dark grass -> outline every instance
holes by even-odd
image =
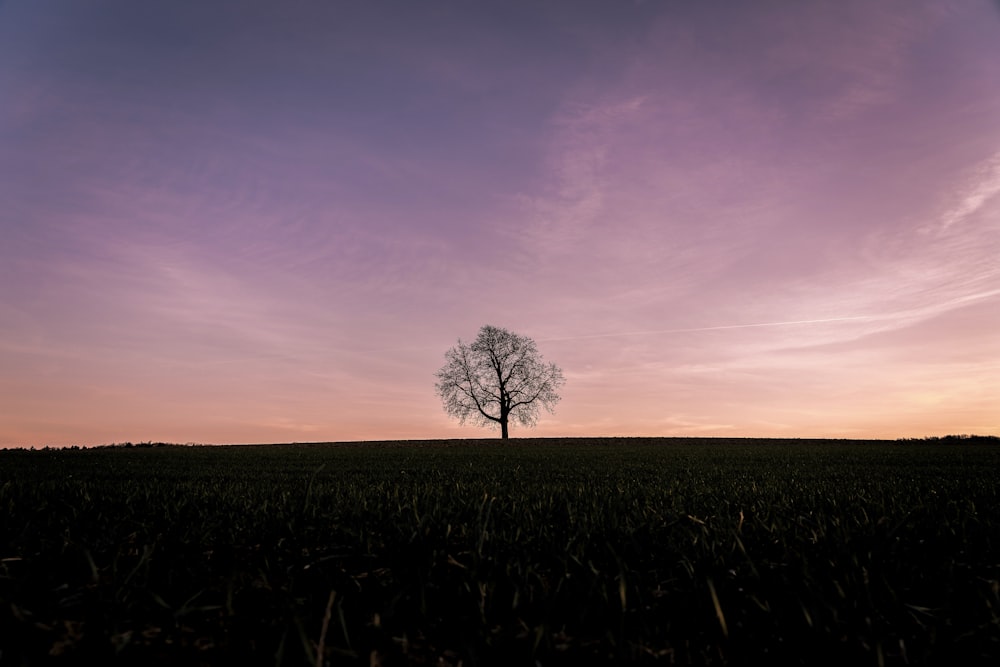
[[[126,447],[83,450],[0,451],[0,664],[318,664],[331,664],[591,665],[595,664],[1000,664],[1000,448],[963,441],[944,443],[648,439],[520,439],[235,447]]]

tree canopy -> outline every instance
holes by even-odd
[[[446,363],[436,374],[436,389],[443,402],[445,411],[461,423],[471,422],[478,425],[500,427],[503,440],[509,438],[509,421],[528,426],[535,425],[542,407],[551,413],[560,398],[557,391],[565,382],[561,369],[553,363],[545,363],[533,340],[498,327],[487,325],[481,328],[477,337],[471,344],[466,344],[460,338],[457,345],[446,352]]]

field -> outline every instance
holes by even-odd
[[[785,664],[1000,664],[1000,446],[968,443],[626,439],[586,440],[509,440],[236,447],[124,447],[75,450],[0,450],[0,664],[368,665]]]

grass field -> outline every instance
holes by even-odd
[[[82,450],[0,450],[0,664],[370,665],[773,664],[1000,664],[1000,446],[954,443],[631,439],[509,440],[233,447],[125,447]]]

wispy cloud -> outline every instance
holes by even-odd
[[[974,168],[967,182],[957,194],[955,203],[942,216],[936,227],[937,231],[944,232],[953,226],[963,222],[977,213],[1000,193],[1000,150],[992,156]]]
[[[527,236],[527,247],[540,249],[543,254],[576,248],[608,221],[600,216],[611,213],[605,210],[606,192],[616,177],[608,171],[608,154],[614,147],[616,130],[634,120],[643,106],[643,96],[633,96],[625,99],[595,103],[571,103],[552,122],[553,134],[547,157],[549,179],[539,195],[522,195],[521,199],[530,220],[521,232]]]
[[[799,326],[806,325],[851,322],[868,322],[878,319],[882,319],[886,316],[851,316],[845,317],[791,321],[767,322],[706,326],[700,327],[643,331],[632,331],[582,335],[556,338],[550,337],[541,340],[548,342],[556,342],[628,336],[646,336],[685,333],[693,333],[757,328]]]

